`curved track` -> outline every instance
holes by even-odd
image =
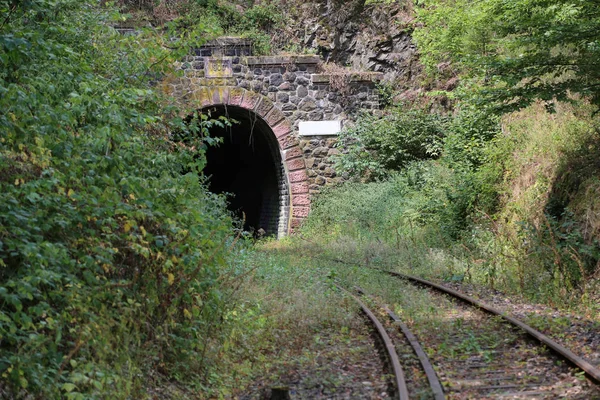
[[[521,321],[484,303],[474,299],[460,292],[420,278],[387,270],[379,270],[390,275],[426,286],[451,296],[492,314],[500,317],[514,326],[523,330],[533,338],[552,349],[557,354],[581,369],[595,383],[600,384],[600,370],[565,347],[557,343],[550,338]]]
[[[402,369],[393,343],[381,322],[377,318],[373,312],[356,296],[340,286],[336,285],[340,290],[351,296],[356,301],[372,323],[375,328],[385,347],[394,373],[394,382],[398,391],[398,398],[401,400],[409,400],[408,391],[404,374]]]
[[[402,322],[399,317],[386,306],[382,306],[382,308],[393,322],[399,327],[407,341],[408,341],[414,352],[418,358],[427,378],[432,393],[435,400],[444,400],[445,398],[443,388],[428,357],[416,337],[405,323]],[[371,298],[362,288],[356,288],[358,292]]]
[[[600,370],[568,349],[521,321],[501,311],[470,297],[463,293],[420,278],[396,272],[367,267],[425,288],[434,298],[435,305],[449,314],[440,332],[430,332],[420,329],[419,338],[432,357],[434,367],[427,361],[427,357],[416,337],[385,305],[381,307],[401,330],[419,358],[429,381],[432,397],[437,400],[446,398],[457,399],[506,399],[537,398],[600,399],[600,388],[594,385],[600,383]],[[579,373],[562,364],[560,358],[583,371]],[[366,306],[356,296],[352,295],[364,310]],[[443,384],[435,384],[436,372]],[[406,354],[400,356],[406,368]],[[368,296],[361,288],[355,288],[359,293]],[[408,368],[408,381],[412,378],[410,366]],[[459,322],[465,326],[455,327],[453,322]],[[333,261],[356,265],[337,259]],[[469,348],[469,343],[474,344],[475,348]],[[583,373],[588,377],[584,380]]]

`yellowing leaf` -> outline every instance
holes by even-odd
[[[130,199],[135,200],[135,198],[134,194],[130,194],[129,197]]]
[[[185,317],[190,319],[192,318],[192,314],[186,309],[184,309],[184,315]]]
[[[62,388],[68,393],[72,392],[75,388],[75,385],[71,383],[67,383],[63,384]]]
[[[19,179],[18,178],[16,179],[14,184],[16,185],[14,186],[18,186],[19,184]]]
[[[72,197],[74,194],[75,193],[73,189],[69,189],[67,193],[68,198],[69,197]]]
[[[125,232],[129,232],[131,230],[131,226],[130,222],[126,222],[124,226],[124,230]]]
[[[167,276],[169,285],[172,285],[174,282],[174,275],[172,273],[168,273],[168,275]]]

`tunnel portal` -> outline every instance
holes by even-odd
[[[287,228],[285,210],[288,205],[288,197],[287,182],[276,137],[268,124],[252,111],[240,107],[223,105],[205,108],[201,111],[212,119],[224,116],[233,120],[231,126],[220,127],[214,126],[210,129],[210,136],[222,138],[222,143],[209,147],[207,151],[207,163],[204,174],[208,177],[209,188],[213,193],[229,193],[229,208],[240,220],[245,216],[244,229],[258,234],[261,228],[266,236],[278,236],[280,232],[286,232]]]

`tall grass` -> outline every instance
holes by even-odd
[[[394,265],[405,271],[448,280],[468,280],[554,304],[577,304],[582,301],[593,307],[598,295],[597,284],[600,267],[598,198],[600,166],[598,124],[591,107],[581,101],[574,104],[560,104],[554,114],[548,113],[541,102],[501,120],[501,133],[478,144],[476,162],[472,162],[473,149],[463,144],[469,160],[461,159],[458,143],[466,143],[464,132],[449,132],[447,141],[450,145],[441,159],[415,162],[383,181],[368,183],[348,183],[324,192],[315,202],[314,209],[302,232],[331,256],[364,263]]]

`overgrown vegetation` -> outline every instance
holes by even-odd
[[[318,237],[329,245],[333,254],[345,254],[348,259],[362,260],[363,264],[377,263],[389,266],[399,263],[405,269],[432,277],[474,281],[512,292],[527,295],[536,300],[575,305],[581,301],[587,306],[596,307],[600,250],[597,231],[598,221],[596,213],[598,164],[596,160],[599,127],[594,107],[579,99],[575,104],[557,103],[553,114],[547,111],[544,103],[538,102],[524,110],[500,117],[467,108],[447,118],[440,159],[412,161],[400,166],[384,167],[380,159],[388,154],[401,155],[417,134],[409,138],[397,133],[414,126],[422,126],[432,119],[428,114],[402,110],[404,118],[388,117],[374,124],[374,116],[363,120],[356,125],[366,127],[365,131],[353,130],[350,134],[359,136],[348,154],[342,156],[341,164],[359,180],[387,177],[382,180],[368,183],[352,182],[323,193],[318,199],[304,231],[307,237]],[[394,137],[379,149],[369,152],[359,146],[374,137],[384,142],[389,135]],[[397,123],[402,127],[379,131],[378,127]],[[422,121],[414,122],[420,115],[426,116]]]
[[[452,108],[442,115],[416,103],[410,107],[394,106],[381,117],[365,116],[344,134],[349,146],[337,164],[358,181],[382,180],[365,184],[351,183],[321,195],[304,233],[311,238],[326,230],[322,238],[339,252],[346,242],[350,257],[383,263],[400,260],[406,268],[434,277],[475,281],[540,300],[573,305],[582,301],[587,306],[596,307],[600,261],[597,207],[599,165],[596,156],[600,129],[597,117],[597,50],[600,37],[594,27],[599,19],[590,1],[570,2],[524,0],[515,2],[430,0],[417,5],[418,26],[415,36],[430,77],[447,79],[449,73],[461,82],[457,89],[447,97],[453,99]]]
[[[437,157],[441,154],[442,140],[445,134],[444,118],[416,109],[404,110],[402,104],[391,109],[384,119],[367,113],[360,117],[355,125],[344,131],[340,139],[339,146],[345,153],[343,157],[337,158],[339,170],[368,179],[380,179],[385,177],[393,171],[398,171],[413,161]]]
[[[539,100],[550,102],[559,101],[570,101],[569,92],[575,92],[588,97],[595,106],[600,105],[600,38],[598,34],[600,23],[600,10],[595,0],[566,1],[562,0],[521,0],[509,1],[487,0],[475,2],[468,0],[426,0],[418,2],[417,15],[422,24],[415,32],[414,36],[421,51],[423,61],[431,74],[435,74],[441,62],[450,62],[455,73],[470,81],[469,86],[479,92],[472,99],[481,108],[493,107],[501,111],[513,111]]]
[[[176,27],[178,31],[193,29],[199,24],[210,28],[213,36],[236,36],[248,38],[252,41],[253,49],[256,55],[270,54],[274,47],[278,48],[285,45],[277,41],[277,35],[273,35],[283,22],[283,15],[280,10],[280,4],[276,1],[259,2],[249,1],[191,0],[161,1],[157,2],[151,1],[121,0],[121,4],[128,13],[129,18],[124,23],[128,25],[141,26],[148,23],[158,26],[171,26]]]
[[[258,55],[286,47],[273,32],[284,24],[280,2],[174,1],[122,1],[118,7],[74,0],[18,2],[0,0],[0,371],[0,398],[145,398],[158,393],[176,398],[230,396],[259,376],[284,374],[290,359],[308,370],[328,340],[350,343],[359,334],[354,309],[333,293],[326,279],[352,276],[369,283],[364,265],[395,266],[432,278],[480,283],[558,305],[582,305],[597,314],[600,301],[599,133],[598,106],[598,11],[592,1],[525,0],[509,1],[430,0],[417,3],[417,41],[431,80],[452,78],[461,83],[448,97],[453,103],[443,113],[415,105],[390,105],[381,116],[363,115],[343,137],[339,169],[352,175],[352,181],[322,193],[314,203],[313,212],[297,238],[281,243],[267,242],[254,249],[236,234],[223,198],[209,193],[203,183],[204,149],[215,142],[207,135],[211,125],[225,123],[182,114],[155,86],[190,49],[217,35],[240,35],[254,39]],[[322,261],[311,263],[296,258],[308,250],[332,258],[342,258],[360,264],[343,272]],[[138,34],[121,36],[110,26],[135,26]],[[409,305],[402,310],[409,319],[417,315]],[[395,97],[388,86],[384,89],[389,102]],[[390,1],[365,1],[373,7]],[[391,299],[393,289],[382,284]]]
[[[164,380],[182,381],[196,391],[215,378],[210,374],[226,325],[223,320],[233,279],[242,267],[235,261],[232,222],[225,209],[224,200],[209,193],[199,178],[205,161],[203,154],[207,129],[214,122],[202,120],[187,126],[152,84],[171,69],[170,64],[188,51],[185,42],[169,41],[169,47],[182,49],[178,52],[161,46],[161,37],[150,31],[122,37],[109,26],[122,19],[117,10],[88,2],[68,1],[0,2],[0,376],[0,398],[138,398]],[[171,130],[188,133],[188,142],[172,142]],[[202,24],[190,36],[202,33]]]

